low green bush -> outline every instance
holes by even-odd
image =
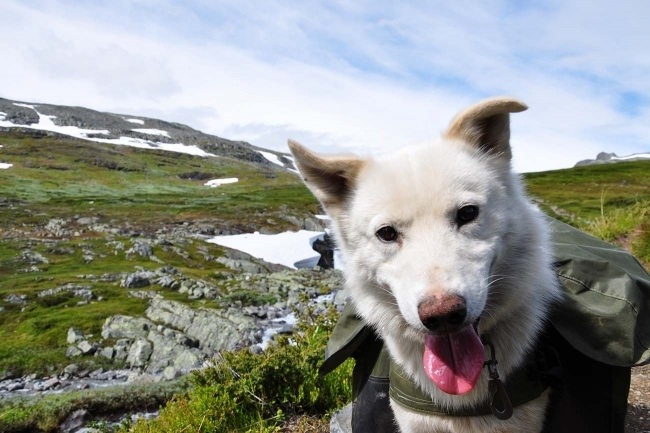
[[[351,377],[352,363],[348,362],[334,372],[324,377],[318,374],[318,368],[323,359],[324,349],[338,314],[331,312],[323,316],[313,318],[308,315],[301,318],[303,324],[300,331],[292,336],[282,336],[262,354],[256,355],[247,350],[223,353],[215,366],[194,373],[191,380],[194,385],[187,398],[178,398],[169,403],[155,420],[143,421],[122,430],[123,433],[168,432],[199,432],[222,433],[236,432],[267,433],[279,431],[281,424],[298,415],[315,415],[323,417],[346,404],[351,396]]]

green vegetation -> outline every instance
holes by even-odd
[[[224,353],[216,366],[196,373],[191,377],[194,385],[187,398],[174,399],[162,411],[159,417],[151,421],[143,421],[128,429],[121,429],[125,433],[167,432],[173,433],[182,431],[220,433],[228,433],[237,431],[255,433],[268,433],[281,431],[280,426],[297,416],[316,415],[320,417],[346,404],[351,396],[351,361],[347,362],[334,372],[324,377],[318,375],[318,367],[322,361],[325,345],[338,315],[332,313],[323,317],[302,316],[303,329],[297,336],[279,338],[277,345],[271,347],[261,355],[254,355],[247,351]]]
[[[650,267],[650,161],[638,161],[578,167],[569,169],[527,174],[525,178],[530,194],[538,200],[543,210],[552,216],[575,226],[595,236],[623,247],[634,254],[646,267]]]
[[[76,216],[99,217],[104,224],[113,220],[154,231],[157,227],[178,222],[209,220],[225,226],[274,230],[279,232],[291,226],[282,218],[283,214],[306,215],[315,213],[318,208],[316,201],[302,185],[297,176],[286,171],[222,157],[205,158],[182,154],[95,143],[65,138],[34,138],[3,132],[0,136],[3,158],[15,164],[11,169],[0,171],[3,205],[0,229],[12,229],[23,225],[46,224],[50,218]],[[237,177],[239,182],[211,189],[203,185],[207,179]]]
[[[130,384],[101,389],[86,390],[54,395],[41,396],[26,398],[15,398],[8,401],[0,401],[0,423],[1,431],[5,433],[56,433],[60,424],[76,410],[86,410],[95,416],[110,415],[131,410],[154,411],[173,397],[179,398],[185,394],[189,385],[187,377],[173,382]]]
[[[284,336],[262,354],[256,355],[246,350],[221,354],[216,366],[195,372],[185,380],[169,383],[127,385],[100,390],[74,392],[28,399],[15,399],[0,403],[0,424],[3,432],[55,432],[59,424],[76,410],[84,409],[97,416],[136,410],[154,410],[173,397],[155,420],[123,425],[121,431],[125,433],[164,432],[174,433],[182,431],[224,433],[236,431],[262,433],[278,432],[280,426],[293,421],[295,432],[312,432],[317,419],[346,404],[351,395],[351,361],[347,362],[333,373],[323,377],[318,375],[318,366],[322,360],[326,343],[338,315],[332,311],[324,316],[314,317],[308,311],[301,319],[302,329],[292,337]],[[191,388],[187,391],[188,380]]]

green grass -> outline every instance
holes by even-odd
[[[178,398],[186,392],[189,386],[188,377],[172,382],[128,384],[108,388],[78,391],[25,398],[15,398],[10,400],[0,401],[0,430],[5,433],[54,433],[59,431],[59,425],[76,410],[86,410],[93,416],[99,417],[117,414],[129,411],[154,411],[174,396]]]
[[[201,158],[189,155],[119,146],[62,138],[45,138],[37,139],[9,133],[0,133],[0,143],[3,147],[3,157],[14,164],[12,169],[0,171],[0,182],[5,203],[0,221],[0,229],[13,227],[17,224],[44,224],[52,217],[85,216],[98,216],[104,223],[113,220],[128,221],[137,226],[149,227],[155,224],[210,219],[229,225],[246,227],[256,224],[280,231],[289,226],[281,218],[282,213],[294,213],[305,216],[318,210],[318,205],[295,175],[283,170],[268,168],[224,157]],[[204,187],[205,180],[192,180],[186,176],[192,173],[199,173],[212,178],[238,177],[240,182],[215,188]]]
[[[582,221],[591,220],[615,209],[622,208],[633,205],[638,202],[645,202],[650,201],[650,161],[638,161],[577,167],[568,169],[526,174],[524,177],[530,194],[543,200],[544,204],[543,208],[552,215],[559,216],[550,209],[550,204],[571,216],[567,218],[559,215],[563,219],[578,224]]]

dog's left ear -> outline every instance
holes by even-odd
[[[301,174],[307,186],[321,203],[329,215],[333,217],[338,216],[343,209],[354,186],[356,178],[367,161],[355,156],[324,156],[313,153],[302,145],[290,139],[288,145],[293,156],[297,167]]]
[[[515,98],[501,97],[484,100],[474,105],[459,114],[453,119],[444,135],[445,138],[462,140],[487,152],[504,157],[510,160],[512,156],[510,146],[510,133],[509,114],[523,111],[528,108],[525,104]]]

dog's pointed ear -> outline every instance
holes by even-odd
[[[302,145],[290,139],[288,145],[293,156],[296,166],[300,172],[307,186],[321,203],[330,216],[335,216],[340,213],[354,185],[356,179],[366,162],[365,160],[355,156],[324,156],[315,154]]]
[[[474,105],[459,114],[453,119],[444,135],[445,138],[462,140],[487,152],[504,157],[510,160],[512,156],[510,146],[510,129],[509,114],[523,111],[528,108],[525,104],[515,98],[501,97],[484,100]]]

